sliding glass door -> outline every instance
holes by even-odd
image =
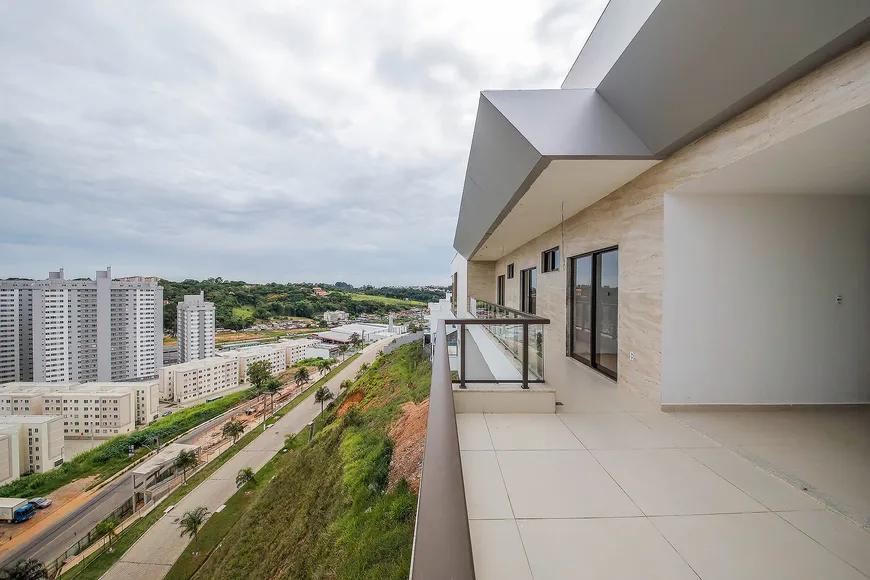
[[[571,314],[570,351],[573,357],[616,379],[618,364],[618,248],[611,248],[571,258],[571,283],[570,292]]]

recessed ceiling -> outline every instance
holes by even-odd
[[[715,171],[677,187],[669,193],[713,194],[777,194],[816,195],[820,194],[865,195],[870,194],[870,104],[850,112]]]

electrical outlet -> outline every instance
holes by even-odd
[[[633,361],[634,361],[635,357],[634,352],[630,352],[630,360]]]

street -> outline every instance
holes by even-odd
[[[186,511],[203,505],[213,512],[236,492],[235,477],[240,468],[250,467],[257,471],[264,465],[283,447],[285,434],[296,434],[319,414],[321,408],[312,397],[292,410],[222,466],[209,478],[183,498],[176,507],[151,527],[103,577],[104,580],[158,580],[163,578],[189,542],[189,538],[180,536],[176,522]],[[391,342],[390,338],[370,345],[361,355],[338,373],[327,384],[328,388],[337,395],[342,381],[353,378],[362,363],[371,363],[376,357],[378,351]]]

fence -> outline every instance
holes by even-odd
[[[423,331],[401,336],[395,339],[389,344],[383,348],[384,354],[388,354],[397,348],[415,341],[424,339],[424,334]]]
[[[64,564],[78,555],[83,552],[93,544],[105,537],[105,534],[98,534],[95,526],[85,535],[77,541],[60,556],[54,560],[45,564],[50,577],[54,577],[56,573],[60,571]],[[132,496],[122,504],[105,517],[103,521],[114,520],[123,520],[133,513],[134,509]]]

